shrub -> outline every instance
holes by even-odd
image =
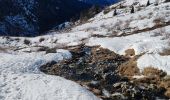
[[[110,12],[110,8],[105,8],[107,9],[104,9],[103,13],[106,14]]]
[[[161,70],[158,69],[153,67],[146,67],[148,68],[144,68],[143,73],[145,76],[157,76],[162,77],[166,76],[166,73]]]
[[[116,16],[117,14],[117,10],[115,9],[113,16]]]
[[[131,13],[132,13],[136,12],[134,10],[134,6],[132,6],[131,9]]]
[[[41,37],[39,40],[39,42],[42,42],[46,39],[42,37]]]
[[[150,1],[148,0],[147,5],[145,6],[149,6],[150,5]]]
[[[160,54],[161,56],[165,56],[170,55],[170,49],[164,49]]]
[[[30,40],[25,39],[24,42],[24,44],[29,45],[30,44]]]
[[[165,2],[170,2],[170,0],[165,0]]]

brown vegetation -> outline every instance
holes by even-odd
[[[164,49],[163,52],[160,53],[161,56],[165,56],[170,55],[170,49]]]
[[[135,56],[135,50],[133,49],[129,49],[124,52],[126,53],[125,56]]]
[[[146,67],[148,68],[144,68],[143,73],[142,71],[143,75],[148,76],[153,76],[162,77],[166,76],[166,73],[161,70],[157,69],[153,67]]]
[[[138,67],[137,68],[137,63],[135,58],[134,58],[130,60],[129,61],[124,63],[120,66],[119,65],[119,70],[120,74],[126,76],[130,76],[139,75],[140,73],[140,71]]]

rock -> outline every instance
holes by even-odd
[[[98,89],[92,89],[92,92],[97,95],[101,95],[102,93],[102,91]]]
[[[57,64],[53,63],[41,67],[45,73],[50,74],[57,75],[77,82],[81,84],[85,87],[104,100],[119,100],[123,99],[130,100],[139,100],[143,99],[150,100],[154,100],[158,97],[162,99],[166,98],[164,94],[163,88],[160,88],[156,85],[161,81],[160,77],[151,76],[138,79],[131,78],[127,78],[127,75],[131,75],[138,74],[139,70],[136,65],[138,64],[133,59],[127,63],[124,62],[128,60],[129,59],[122,57],[124,56],[117,55],[113,52],[109,50],[96,47],[88,47],[80,46],[82,47],[75,48],[71,51],[73,56],[72,59],[65,61],[58,62]],[[125,76],[122,76],[117,72],[122,71]],[[159,73],[161,71],[154,70],[153,72]],[[167,76],[163,79],[166,80],[170,78]],[[170,93],[168,90],[165,95],[169,95]],[[118,65],[121,65],[121,66],[120,67],[124,67],[120,70]],[[165,86],[169,88],[169,85]],[[123,63],[124,66],[122,66],[121,64]],[[130,65],[135,65],[133,66]],[[164,81],[167,82],[169,81]]]
[[[115,83],[113,86],[113,87],[118,88],[120,88],[122,83]]]
[[[109,97],[112,95],[109,93],[110,92],[105,89],[103,89],[102,92],[104,96]]]
[[[170,75],[168,75],[164,77],[163,80],[166,81],[170,81]]]
[[[51,53],[56,53],[56,51],[57,53],[56,48],[50,48],[46,50],[46,54]]]
[[[115,93],[111,95],[112,100],[122,100],[126,99],[124,95],[120,93]]]
[[[99,88],[100,84],[100,81],[91,81],[88,85],[89,87],[94,88]]]
[[[169,87],[165,93],[166,96],[170,98],[170,89]]]

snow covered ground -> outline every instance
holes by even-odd
[[[0,53],[1,57],[0,58],[0,100],[99,100],[98,98],[84,88],[83,88],[76,83],[73,82],[60,77],[54,76],[46,75],[40,72],[38,68],[42,65],[48,62],[53,61],[58,61],[71,58],[71,53],[70,55],[69,51],[63,50],[57,50],[57,53],[52,54],[45,54],[44,52],[36,53],[19,53],[12,54],[4,53]]]
[[[0,37],[0,100],[66,100],[97,100],[99,99],[90,92],[78,85],[78,84],[60,77],[46,75],[39,71],[39,67],[44,64],[53,61],[57,62],[61,60],[68,59],[72,57],[69,51],[65,50],[59,48],[70,46],[75,46],[83,43],[89,46],[94,46],[98,45],[104,48],[108,48],[116,53],[121,55],[125,55],[125,51],[129,49],[134,49],[136,55],[143,55],[137,60],[137,64],[140,70],[142,70],[147,67],[154,67],[165,71],[170,75],[170,53],[162,55],[160,54],[165,52],[165,50],[170,50],[170,3],[163,3],[164,0],[159,0],[157,5],[154,4],[158,1],[156,0],[151,0],[151,5],[146,7],[147,0],[127,0],[114,5],[110,6],[110,10],[106,15],[102,12],[97,15],[86,23],[72,28],[71,32],[63,33],[52,32],[48,35],[40,36],[31,38],[23,37]],[[46,53],[44,49],[44,51],[39,51],[42,47],[49,48],[56,48],[56,53]],[[136,1],[140,3],[135,5],[135,13],[131,14],[130,12],[132,3],[133,5]],[[117,10],[118,15],[113,17],[114,9],[116,7],[118,7]],[[123,8],[119,7],[121,3],[124,7]]]

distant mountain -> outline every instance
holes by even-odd
[[[37,35],[40,33],[42,33],[49,30],[52,27],[57,24],[59,24],[63,22],[68,20],[76,14],[81,12],[81,11],[90,7],[90,5],[83,2],[81,2],[77,0],[0,0],[0,35],[20,36],[32,36]]]
[[[0,35],[20,36],[35,36],[43,33],[49,30],[56,25],[60,24],[67,21],[74,16],[79,14],[82,11],[89,8],[93,5],[101,5],[99,6],[106,5],[116,2],[115,0],[0,0]]]
[[[118,2],[120,0],[78,0],[89,4],[96,5],[102,5],[100,6],[112,4]]]

